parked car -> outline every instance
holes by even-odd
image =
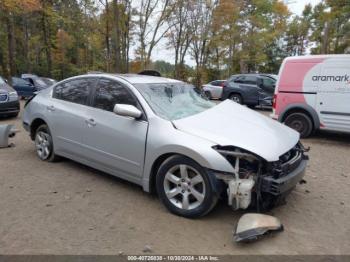
[[[222,90],[226,80],[216,80],[202,86],[202,88],[204,92],[209,99],[220,99],[222,95]]]
[[[319,129],[337,131],[350,133],[350,55],[320,55],[316,56],[310,56],[290,57],[285,59],[281,66],[274,98],[273,112],[272,117],[300,132],[302,137],[308,137],[315,131]]]
[[[27,81],[21,78],[16,77],[12,77],[12,87],[16,90],[17,94],[21,97],[29,97],[33,96],[33,95],[36,90],[35,86],[30,83]]]
[[[36,75],[30,74],[23,74],[22,73],[21,78],[27,81],[35,87],[36,91],[40,91],[52,85],[53,84],[46,84],[48,83],[41,78]]]
[[[223,87],[222,100],[230,99],[240,104],[244,104],[253,107],[258,105],[265,106],[271,106],[275,87],[275,84],[277,79],[275,75],[267,74],[241,74],[239,75],[234,75],[229,78]]]
[[[0,78],[0,116],[3,116],[16,117],[20,111],[19,98],[16,91],[10,86],[7,83],[1,76]]]
[[[49,87],[55,84],[56,82],[57,84],[57,81],[51,78],[44,77],[40,77],[40,79],[44,81],[47,86],[48,87]]]
[[[92,74],[70,78],[40,92],[25,106],[23,114],[23,125],[34,141],[37,154],[40,159],[46,161],[55,161],[60,155],[140,185],[148,192],[156,190],[163,203],[172,212],[183,217],[196,217],[205,215],[214,207],[221,193],[225,193],[229,203],[235,210],[240,208],[245,209],[256,203],[260,209],[272,206],[290,192],[303,177],[307,162],[303,147],[299,142],[299,134],[292,129],[254,111],[228,100],[217,105],[203,97],[193,86],[180,81],[159,77],[140,75],[128,75]]]

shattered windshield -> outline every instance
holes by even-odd
[[[135,84],[135,86],[143,96],[155,113],[159,116],[168,120],[175,120],[187,117],[204,111],[216,105],[207,99],[197,90],[191,85],[183,83],[150,83],[148,84]]]

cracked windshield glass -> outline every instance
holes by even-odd
[[[200,91],[196,89],[191,85],[180,83],[160,83],[152,84],[135,84],[136,87],[140,92],[146,100],[155,113],[159,116],[166,119],[171,120],[175,120],[187,117],[204,111],[216,105],[207,99]]]

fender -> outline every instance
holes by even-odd
[[[279,115],[278,120],[279,122],[283,122],[284,119],[287,113],[291,110],[301,109],[302,110],[307,112],[311,115],[314,126],[317,129],[319,129],[320,125],[320,120],[318,115],[315,109],[309,105],[307,104],[299,103],[295,103],[297,104],[291,104],[286,107]]]

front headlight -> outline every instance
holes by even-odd
[[[17,101],[19,97],[18,96],[17,92],[15,91],[11,91],[13,92],[9,92],[9,101]]]

